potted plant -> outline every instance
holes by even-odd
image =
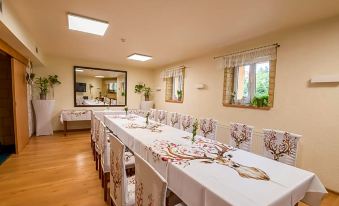
[[[265,95],[261,96],[256,96],[252,99],[251,104],[252,106],[259,107],[267,107],[269,106],[268,99],[268,95]]]
[[[61,83],[58,79],[58,75],[49,75],[48,77],[50,88],[51,86],[52,92],[52,96],[54,100],[54,86],[57,85],[61,84]]]
[[[144,89],[144,93],[145,101],[149,101],[151,89],[150,87],[146,87],[145,85]]]
[[[150,94],[151,90],[151,88],[146,86],[146,85],[142,83],[138,83],[140,84],[135,85],[135,93],[142,94],[143,94],[143,95],[145,99],[145,101],[149,101]]]
[[[178,101],[182,101],[183,91],[181,90],[177,90],[177,93]]]
[[[36,78],[36,79],[34,83],[36,84],[40,91],[40,99],[42,100],[46,100],[46,97],[49,90],[49,80],[45,77],[40,77]]]

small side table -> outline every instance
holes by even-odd
[[[67,136],[67,122],[70,121],[89,121],[91,120],[91,116],[92,112],[91,110],[62,110],[60,116],[60,121],[64,126],[64,136]]]

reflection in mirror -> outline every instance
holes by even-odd
[[[76,107],[91,106],[103,106],[101,107],[110,106],[126,106],[126,88],[127,72],[125,71],[111,70],[74,66],[74,103]]]

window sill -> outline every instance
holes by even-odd
[[[231,104],[223,103],[223,106],[228,107],[242,108],[249,109],[265,110],[269,110],[273,107],[257,107],[250,105],[233,104]]]
[[[183,100],[180,101],[176,100],[165,100],[165,102],[174,103],[183,103]]]

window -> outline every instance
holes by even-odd
[[[269,109],[273,104],[274,89],[275,69],[275,60],[273,61],[266,61],[225,69],[224,96],[224,106],[237,106],[241,107],[262,108]]]
[[[185,70],[185,66],[179,66],[181,67],[169,68],[171,69],[166,69],[161,73],[160,78],[164,80],[166,84],[165,91],[165,101],[168,102],[179,103],[183,103],[184,93],[184,88]]]

